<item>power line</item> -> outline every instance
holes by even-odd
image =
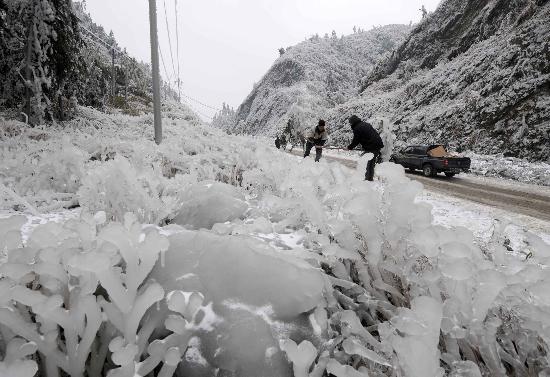
[[[190,107],[192,111],[193,111],[198,114],[210,120],[213,120],[213,116],[208,115],[204,113],[199,110],[198,110],[190,104],[188,103],[185,104]]]
[[[169,73],[168,75],[168,70],[166,68],[165,61],[163,56],[162,49],[159,43],[159,51],[163,67],[166,76],[167,82],[168,80],[169,84],[171,79]]]
[[[81,20],[80,27],[90,35],[84,35],[88,40],[94,43],[99,46],[110,50],[114,50],[126,57],[132,60],[132,57],[125,51],[119,48],[115,43],[111,44],[93,32],[82,25],[83,20],[79,18],[80,22]],[[216,111],[221,111],[221,109],[211,106],[184,93],[183,92],[183,97],[192,101],[206,108]],[[162,49],[159,44],[159,51],[165,73],[167,77],[169,88],[171,78],[166,67],[162,52]],[[212,120],[213,117],[202,112],[198,110],[188,102],[186,101],[188,106],[194,111],[203,116]],[[146,77],[151,73],[144,71],[138,62],[137,67]],[[178,85],[180,80],[178,74]],[[177,0],[175,0],[176,6],[177,4]]]
[[[180,63],[179,42],[179,30],[178,23],[179,25],[178,16],[178,0],[174,0],[175,13],[176,21],[176,39],[177,59],[177,63],[178,71],[177,75],[178,93],[179,100],[181,101],[181,86],[180,69],[181,65]]]
[[[164,5],[164,9],[166,26],[168,37],[170,51],[170,55],[172,64],[172,67],[174,72],[174,76],[178,75],[176,73],[176,72],[173,55],[173,50],[171,40],[171,35],[168,20],[166,4],[166,0],[163,1]]]
[[[184,97],[192,101],[212,110],[219,111],[221,111],[221,109],[211,106],[200,101],[184,93],[183,92],[183,97]]]

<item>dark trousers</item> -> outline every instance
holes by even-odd
[[[312,148],[316,145],[315,144],[308,141],[306,144],[306,150],[305,148],[304,158],[309,156]],[[315,161],[318,162],[322,156],[322,148],[316,148],[316,154]]]
[[[375,165],[380,162],[381,154],[380,150],[377,150],[373,151],[369,151],[366,153],[373,153],[374,157],[369,161],[368,162],[367,167],[366,169],[365,180],[369,181],[373,181],[374,174],[375,170]]]

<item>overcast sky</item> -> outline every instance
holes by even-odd
[[[184,93],[208,105],[219,107],[225,102],[236,108],[250,92],[254,83],[260,80],[278,56],[278,48],[293,45],[316,33],[321,36],[334,30],[340,35],[353,33],[353,25],[369,30],[374,25],[416,22],[421,18],[420,7],[424,4],[429,12],[435,10],[440,0],[177,0],[179,19],[180,72]],[[139,59],[149,62],[150,56],[148,10],[148,0],[87,0],[87,8],[95,21],[103,26],[107,32],[113,31],[120,45],[127,48],[128,52]],[[174,76],[170,54],[164,7],[165,1],[172,42],[175,71],[177,71],[175,13],[175,0],[157,0],[160,42],[169,75]],[[212,116],[214,111],[195,102],[189,102],[201,113]],[[167,76],[162,67],[161,74]]]

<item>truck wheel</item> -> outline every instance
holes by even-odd
[[[450,172],[446,172],[444,173],[446,177],[451,178],[455,176],[457,174],[455,173]]]
[[[432,177],[436,175],[437,174],[433,168],[431,164],[425,164],[423,167],[423,172],[424,176],[428,177]]]

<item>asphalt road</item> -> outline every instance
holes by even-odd
[[[519,187],[505,187],[502,185],[496,185],[486,182],[476,182],[475,180],[467,179],[465,175],[458,175],[452,178],[448,178],[443,175],[431,178],[424,177],[421,172],[416,172],[412,173],[407,170],[407,177],[422,183],[426,189],[432,191],[486,205],[516,213],[529,216],[546,221],[550,221],[550,193],[548,196],[542,189],[540,193],[535,193],[530,190],[523,190]],[[327,156],[327,160],[337,161],[351,168],[356,168],[358,162],[342,158]]]

